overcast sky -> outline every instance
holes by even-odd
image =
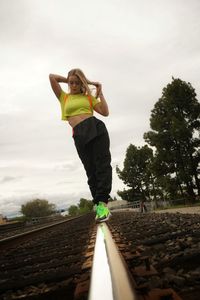
[[[70,69],[77,67],[82,69],[90,80],[101,82],[105,96],[109,105],[110,113],[109,117],[98,117],[105,122],[110,134],[113,172],[113,186],[112,197],[116,196],[116,192],[124,187],[115,172],[116,164],[122,169],[126,151],[130,143],[139,146],[144,145],[143,134],[150,129],[149,122],[151,111],[162,93],[162,89],[171,81],[172,76],[191,83],[196,90],[199,99],[200,87],[200,0],[122,0],[79,0],[75,1],[61,0],[0,0],[0,89],[1,93],[0,106],[0,213],[10,215],[19,212],[22,203],[35,198],[46,199],[56,204],[58,208],[65,208],[78,202],[81,197],[91,199],[84,170],[75,149],[69,125],[61,120],[60,106],[50,87],[48,73],[57,73],[65,76]],[[63,84],[63,89],[67,91],[67,86]]]

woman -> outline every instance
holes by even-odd
[[[107,129],[102,121],[93,116],[93,110],[104,116],[108,116],[109,112],[107,103],[103,95],[101,84],[97,82],[93,82],[88,80],[80,69],[72,69],[68,74],[67,78],[58,75],[52,74],[49,75],[51,86],[56,96],[60,102],[62,115],[62,120],[66,120],[73,129],[73,137],[78,154],[85,168],[88,179],[88,183],[93,199],[94,204],[96,204],[96,220],[100,222],[108,220],[110,213],[107,207],[108,200],[111,196],[109,194],[111,190],[112,178],[111,157],[109,149],[110,143]],[[65,93],[60,86],[61,81],[63,83],[67,83],[69,88],[69,93]],[[92,96],[89,86],[94,86],[96,89],[96,97]]]

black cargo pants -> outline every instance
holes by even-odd
[[[105,124],[100,120],[95,117],[90,117],[80,123],[74,127],[73,137],[78,154],[84,166],[88,179],[88,184],[95,204],[98,204],[99,201],[107,203],[110,197],[110,193],[112,184],[112,177],[111,156],[109,148],[110,144],[109,136]]]

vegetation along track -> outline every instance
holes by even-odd
[[[139,300],[173,300],[180,299],[195,300],[199,299],[200,291],[200,234],[199,230],[200,224],[200,215],[193,214],[160,214],[148,213],[144,214],[127,211],[122,212],[113,212],[111,219],[107,223],[122,255],[132,276],[134,286]],[[29,238],[17,243],[10,244],[6,250],[1,249],[0,264],[0,299],[6,300],[11,299],[60,299],[87,299],[97,227],[94,220],[94,213],[72,219],[72,220],[29,236]]]

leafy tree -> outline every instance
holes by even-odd
[[[89,200],[82,198],[81,198],[78,205],[79,211],[80,214],[84,214],[89,212],[92,211],[93,207],[93,202]]]
[[[124,162],[124,167],[121,171],[117,165],[116,171],[119,177],[130,189],[121,191],[118,191],[118,195],[123,199],[128,201],[132,201],[140,199],[147,199],[151,197],[152,192],[154,188],[153,182],[154,180],[153,175],[151,171],[151,166],[153,158],[153,150],[146,145],[140,148],[130,144],[126,152],[126,156]]]
[[[157,101],[151,114],[150,125],[152,130],[144,134],[144,138],[147,143],[156,148],[153,167],[153,171],[157,178],[161,178],[160,183],[161,181],[167,193],[171,194],[184,195],[186,191],[192,200],[195,198],[195,190],[198,190],[198,195],[200,195],[200,182],[199,175],[200,171],[199,167],[200,161],[200,155],[199,151],[200,141],[200,136],[198,135],[200,127],[200,105],[197,100],[195,91],[191,84],[178,79],[172,78],[172,82],[166,86],[163,90],[161,98]],[[164,176],[166,179],[162,180]]]
[[[79,214],[78,211],[78,207],[75,205],[71,205],[68,210],[69,215],[72,216],[77,216]]]
[[[75,216],[87,213],[91,211],[92,211],[93,207],[93,202],[89,200],[82,198],[81,198],[78,204],[79,205],[71,205],[68,210],[69,215],[74,216]]]
[[[132,189],[123,189],[123,191],[117,191],[117,193],[122,199],[123,200],[129,201],[130,202],[134,202],[138,200],[141,200],[143,197],[140,191],[134,190],[136,189],[130,188]]]
[[[21,207],[21,212],[24,216],[32,218],[33,217],[41,217],[48,216],[54,213],[55,211],[55,205],[48,202],[47,200],[36,199],[31,201],[30,201],[25,204],[24,203]]]

